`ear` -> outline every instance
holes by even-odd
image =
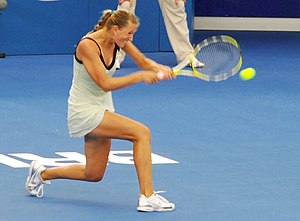
[[[116,25],[114,25],[111,27],[111,31],[112,30],[114,35],[116,36],[119,29],[120,28]]]

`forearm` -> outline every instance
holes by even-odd
[[[134,84],[141,82],[143,80],[142,75],[143,75],[142,72],[137,72],[124,76],[120,77],[116,77],[108,78],[103,82],[100,84],[98,85],[105,91],[111,91],[127,87]]]
[[[128,42],[123,49],[141,69],[151,71],[157,72],[161,69],[161,65],[157,63],[153,60],[149,58],[146,57],[143,53],[139,51],[139,49],[134,46],[131,42]]]
[[[162,65],[161,65],[157,63],[153,60],[149,58],[145,57],[140,61],[142,62],[136,64],[141,68],[141,69],[146,70],[157,72],[160,70]]]

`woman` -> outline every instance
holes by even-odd
[[[76,137],[84,137],[84,147],[86,159],[86,165],[75,165],[51,168],[46,168],[37,162],[32,162],[29,170],[29,174],[26,181],[26,189],[32,196],[43,197],[43,185],[49,183],[49,180],[56,179],[66,179],[81,180],[95,182],[102,180],[106,169],[109,154],[111,146],[111,138],[119,139],[131,141],[133,144],[134,161],[138,177],[140,192],[137,211],[172,211],[176,206],[154,192],[152,178],[151,147],[151,142],[150,131],[145,125],[118,114],[114,113],[113,100],[112,102],[111,91],[115,90],[141,82],[149,84],[157,83],[161,80],[161,76],[156,73],[164,72],[163,79],[171,79],[175,76],[169,67],[160,65],[144,56],[132,43],[133,36],[137,29],[139,24],[138,18],[131,13],[121,10],[114,12],[110,10],[106,10],[92,32],[90,32],[82,38],[78,44],[75,52],[74,61],[73,79],[68,102],[68,123],[70,135]],[[119,48],[122,48],[135,62],[143,71],[136,72],[126,76],[118,77],[111,77],[116,69],[115,61]]]

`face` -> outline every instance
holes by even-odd
[[[129,41],[133,41],[133,36],[134,34],[137,30],[137,25],[130,23],[125,27],[121,28],[116,27],[116,34],[115,39],[114,39],[117,45],[121,48],[123,48],[126,44]]]

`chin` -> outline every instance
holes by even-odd
[[[118,47],[122,49],[125,45],[124,43],[116,43]]]
[[[125,47],[125,46],[127,42],[126,40],[126,42],[122,42],[121,47],[121,48]]]

